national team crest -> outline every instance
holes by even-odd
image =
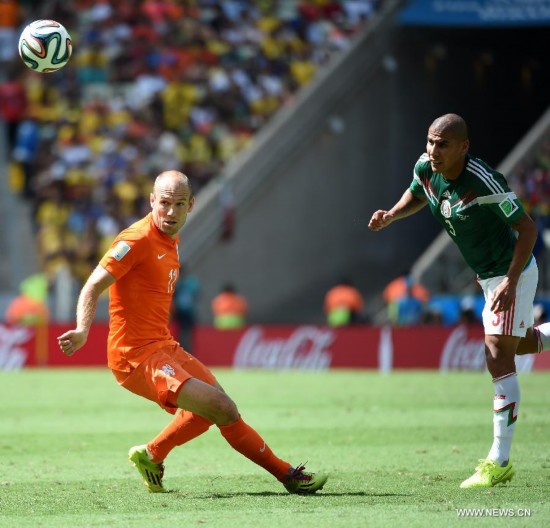
[[[167,375],[173,376],[175,374],[175,370],[170,365],[166,364],[164,364],[161,370]]]
[[[449,218],[451,217],[452,209],[450,204],[448,200],[444,200],[441,202],[440,211],[441,213],[444,218]]]

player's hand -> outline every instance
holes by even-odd
[[[510,310],[516,297],[516,284],[510,281],[508,277],[505,277],[501,283],[496,287],[492,294],[491,303],[491,311],[494,313],[502,312]]]
[[[378,210],[373,214],[368,226],[372,231],[378,231],[386,227],[394,220],[394,216],[388,213],[388,211],[382,210]]]
[[[75,329],[64,333],[57,338],[59,346],[62,352],[68,356],[71,356],[86,343],[87,337],[87,332],[81,331]]]

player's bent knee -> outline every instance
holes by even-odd
[[[235,404],[231,399],[223,395],[225,397],[217,398],[209,403],[202,413],[202,416],[211,421],[218,426],[228,425],[238,420],[239,414]]]
[[[516,371],[515,364],[512,358],[504,357],[500,356],[494,357],[490,354],[486,354],[486,360],[487,368],[489,372],[493,378],[499,378],[515,372]]]
[[[239,416],[236,405],[226,393],[213,386],[196,379],[192,378],[183,385],[179,393],[177,402],[179,407],[192,412],[218,425],[225,425],[233,422],[237,420]]]
[[[236,405],[231,398],[224,393],[221,393],[222,397],[219,402],[218,414],[220,418],[216,425],[226,425],[235,422],[239,417],[239,413]]]

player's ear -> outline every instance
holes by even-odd
[[[151,208],[153,208],[155,197],[153,192],[151,192],[150,195],[150,204]]]
[[[188,209],[188,213],[191,212],[195,204],[195,198],[193,195],[190,200]]]
[[[469,148],[470,144],[468,139],[463,142],[463,151],[465,155],[469,150]]]

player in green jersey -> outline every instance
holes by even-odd
[[[504,177],[481,160],[469,155],[469,143],[467,125],[461,117],[455,114],[446,114],[436,119],[428,129],[426,151],[415,164],[413,181],[397,203],[389,210],[377,210],[370,219],[369,228],[376,232],[395,221],[410,216],[428,205],[433,215],[457,245],[467,263],[477,275],[478,281],[484,292],[486,302],[483,314],[487,368],[493,379],[494,390],[493,421],[494,439],[486,459],[481,459],[473,475],[461,484],[461,488],[488,487],[511,480],[515,472],[509,456],[519,407],[520,393],[515,364],[515,355],[540,352],[550,348],[550,322],[534,327],[533,304],[538,278],[538,271],[532,252],[537,236],[537,226],[525,211],[517,197],[510,189]]]

